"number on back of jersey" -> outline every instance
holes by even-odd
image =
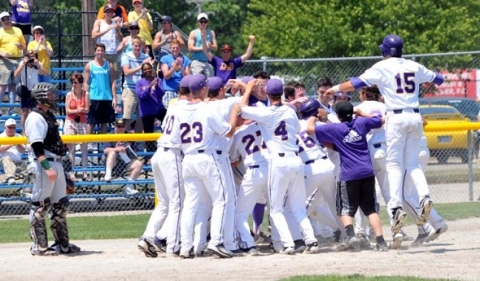
[[[181,137],[181,141],[183,144],[190,143],[194,142],[195,143],[201,142],[203,139],[203,128],[202,123],[198,122],[195,122],[191,125],[187,123],[181,123],[180,125]]]
[[[286,128],[286,124],[285,121],[281,121],[278,127],[275,129],[274,134],[277,136],[281,136],[281,140],[283,141],[288,140],[288,133]]]

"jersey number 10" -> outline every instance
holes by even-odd
[[[395,76],[397,87],[396,93],[399,94],[407,93],[410,94],[414,93],[416,89],[415,78],[415,73],[411,72],[406,72],[402,74],[399,73]]]

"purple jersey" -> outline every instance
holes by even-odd
[[[243,61],[242,63],[241,57],[234,58],[233,60],[225,61],[224,62],[221,58],[214,56],[212,56],[212,60],[210,62],[214,69],[214,76],[220,77],[224,83],[227,83],[229,79],[236,79],[236,69],[242,66],[243,66]]]
[[[31,22],[31,14],[30,9],[31,11],[31,5],[29,0],[19,0],[16,5],[11,5],[12,9],[12,21],[13,23],[24,24],[30,24]]]
[[[373,176],[374,172],[367,143],[366,134],[372,129],[378,128],[382,126],[381,117],[376,116],[372,118],[356,118],[349,122],[335,123],[326,124],[321,126],[315,126],[315,134],[320,143],[330,143],[334,144],[335,148],[340,154],[340,166],[341,170],[340,175],[340,181],[346,181],[355,180]]]

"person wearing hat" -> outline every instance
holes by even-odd
[[[127,11],[124,6],[121,5],[117,3],[117,0],[108,0],[106,5],[102,6],[99,10],[97,14],[97,19],[104,19],[105,17],[105,7],[108,5],[112,8],[114,12],[113,19],[114,20],[118,22],[121,22],[121,26],[126,28],[128,25],[128,16]]]
[[[47,82],[47,83],[51,82],[51,78],[50,57],[53,56],[54,51],[49,41],[46,39],[44,30],[42,26],[37,25],[32,29],[34,40],[28,43],[27,50],[31,50],[38,54],[38,59],[42,65],[46,72],[45,74],[38,73],[38,78],[39,82]]]
[[[153,24],[151,16],[148,9],[143,6],[143,0],[132,0],[132,4],[134,8],[134,10],[128,13],[128,21],[130,24],[134,22],[138,24],[140,30],[138,36],[142,38],[145,43],[145,47],[149,50],[147,54],[153,59],[154,57],[152,46],[153,44],[153,39],[151,35],[151,31],[153,30]]]
[[[9,145],[0,145],[0,161],[4,168],[5,174],[3,180],[10,184],[14,182],[13,176],[14,177],[17,169],[22,163],[21,154],[26,151],[24,144],[13,145],[7,144]],[[6,119],[4,130],[0,135],[0,137],[20,137],[21,135],[16,132],[16,122],[13,118]]]
[[[161,30],[156,33],[153,44],[153,50],[158,52],[157,60],[160,61],[163,56],[171,53],[170,48],[170,43],[173,39],[177,39],[180,44],[181,49],[186,45],[179,31],[177,30],[173,30],[172,18],[168,15],[164,15],[161,19]]]
[[[236,57],[232,59],[232,55],[233,49],[227,44],[223,45],[220,51],[221,55],[221,58],[213,55],[210,52],[207,45],[207,33],[203,31],[201,32],[202,38],[202,46],[204,55],[207,57],[208,61],[213,67],[214,72],[214,76],[220,77],[225,84],[231,79],[236,79],[236,72],[238,68],[244,65],[245,61],[251,57],[253,51],[253,47],[255,36],[249,34],[249,43],[246,51],[242,56]]]
[[[278,79],[267,80],[265,89],[271,106],[248,106],[251,93],[257,83],[255,78],[248,83],[241,102],[241,114],[243,118],[256,121],[259,126],[269,154],[269,175],[268,186],[269,190],[270,214],[273,223],[277,229],[281,243],[273,244],[277,252],[284,254],[292,254],[303,249],[305,253],[317,253],[319,249],[317,240],[314,235],[313,229],[307,215],[305,205],[306,199],[303,162],[298,155],[297,135],[300,131],[299,120],[295,111],[291,107],[282,105],[282,97],[284,90],[282,81]],[[296,222],[303,232],[297,231],[291,233],[285,217],[285,210],[291,211]],[[299,245],[293,241],[304,240],[304,245]],[[289,208],[283,208],[287,203]]]
[[[18,81],[14,77],[14,72],[23,56],[23,52],[26,48],[26,42],[21,29],[18,28],[12,25],[10,14],[7,12],[1,12],[0,15],[1,24],[3,28],[0,28],[0,101],[3,101],[5,93],[9,86],[9,92],[13,93],[15,85]],[[14,103],[15,101],[12,93],[11,95],[9,103]]]
[[[32,33],[31,27],[32,23],[31,18],[31,10],[35,5],[35,0],[9,0],[9,4],[12,10],[12,22],[13,26],[18,27],[22,32],[26,43],[28,44],[30,36]]]
[[[388,251],[389,248],[383,237],[381,220],[378,214],[376,197],[374,172],[367,143],[367,135],[371,129],[380,128],[385,120],[382,116],[364,117],[360,117],[353,119],[354,111],[353,105],[348,101],[341,101],[336,104],[336,113],[341,123],[333,123],[321,125],[315,125],[316,121],[326,119],[327,112],[320,108],[315,116],[311,116],[307,122],[307,133],[314,135],[320,143],[330,143],[334,145],[339,153],[341,161],[340,183],[338,189],[337,213],[345,228],[347,236],[337,245],[337,250],[341,251],[352,250],[357,250],[360,245],[360,241],[355,234],[353,223],[353,218],[359,207],[368,218],[370,223],[374,230],[376,237],[376,241],[375,250],[382,251]],[[370,116],[360,110],[356,110],[357,116]]]
[[[104,180],[109,183],[112,179],[112,173],[114,172],[122,174],[127,169],[130,173],[127,179],[129,183],[124,188],[124,193],[130,195],[138,193],[138,191],[134,188],[134,184],[143,168],[143,165],[141,161],[137,159],[135,142],[124,142],[121,141],[117,142],[111,142],[104,144],[103,151],[106,156],[105,163],[106,170]],[[125,134],[126,132],[125,128],[126,126],[124,118],[119,118],[114,124],[114,134]]]
[[[192,63],[191,67],[192,71],[192,74],[202,74],[208,77],[214,76],[214,72],[212,67],[209,63],[207,56],[203,53],[202,37],[205,37],[205,39],[208,51],[216,51],[218,48],[216,37],[214,31],[208,28],[208,23],[209,19],[207,13],[200,13],[197,17],[197,24],[198,28],[190,32],[188,40],[188,48],[191,53],[192,51]]]

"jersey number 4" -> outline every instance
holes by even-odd
[[[406,72],[402,74],[400,73],[399,73],[395,76],[397,87],[396,93],[399,94],[407,93],[410,94],[414,93],[416,89],[415,78],[415,73],[411,72]]]
[[[195,122],[191,125],[187,123],[182,123],[180,124],[181,136],[181,142],[185,144],[186,143],[192,143],[192,141],[196,143],[201,142],[203,139],[203,128],[202,123],[198,122]]]
[[[286,129],[286,125],[285,121],[281,121],[278,127],[276,128],[274,132],[275,136],[281,136],[281,140],[284,141],[288,139],[288,134]]]

